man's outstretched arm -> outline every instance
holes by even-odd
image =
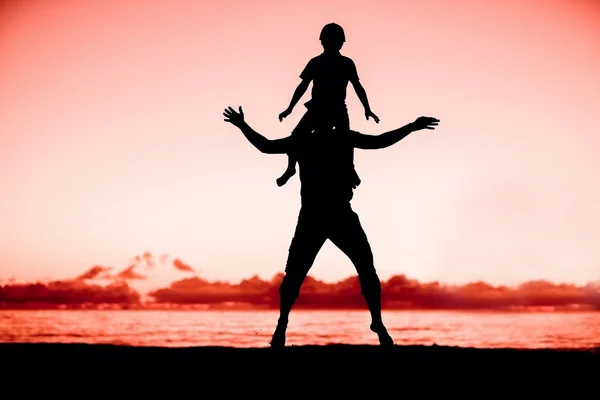
[[[359,133],[354,133],[353,138],[353,143],[355,148],[364,149],[382,149],[390,146],[398,142],[413,132],[424,129],[435,129],[439,122],[438,119],[430,117],[419,117],[417,120],[402,127],[379,135],[367,135]]]
[[[245,122],[243,110],[240,105],[238,113],[233,108],[229,107],[225,109],[223,114],[225,117],[224,121],[228,122],[240,129],[249,142],[260,151],[267,154],[286,154],[289,150],[290,142],[290,138],[289,136],[285,138],[273,140],[268,139],[255,131]]]

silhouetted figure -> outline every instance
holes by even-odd
[[[348,256],[357,270],[362,292],[369,309],[372,321],[370,329],[378,335],[380,344],[386,346],[394,344],[383,323],[381,313],[381,284],[375,269],[371,248],[357,215],[352,209],[350,203],[353,196],[353,149],[381,149],[391,146],[412,132],[423,129],[434,129],[440,120],[428,117],[421,117],[401,128],[378,135],[366,135],[351,130],[333,129],[333,118],[320,117],[314,131],[306,135],[288,137],[274,140],[268,139],[256,132],[245,122],[242,108],[237,112],[230,107],[224,111],[225,120],[239,128],[245,136],[259,151],[269,154],[295,154],[299,163],[301,187],[301,207],[294,236],[290,245],[284,277],[280,287],[280,317],[271,341],[271,347],[281,347],[285,345],[289,313],[300,292],[300,288],[324,242],[329,239]]]
[[[378,124],[379,119],[370,109],[366,93],[359,80],[357,69],[352,59],[342,55],[340,51],[345,41],[345,34],[342,27],[334,23],[324,25],[319,38],[323,46],[324,52],[310,60],[300,75],[302,80],[294,92],[293,97],[288,108],[279,115],[280,122],[290,114],[297,103],[306,91],[311,81],[313,82],[311,98],[305,105],[307,111],[291,134],[300,135],[311,132],[315,127],[317,118],[321,115],[327,114],[337,129],[344,130],[349,129],[349,119],[345,101],[348,82],[351,82],[364,108],[366,118],[372,117]],[[295,168],[296,160],[294,154],[289,154],[288,159],[288,166],[283,175],[277,179],[278,186],[283,186],[296,172]],[[360,184],[360,179],[354,169],[354,188]]]

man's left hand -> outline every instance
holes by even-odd
[[[231,107],[227,107],[229,108],[225,109],[223,114],[226,118],[224,120],[225,122],[229,122],[235,126],[239,128],[240,126],[244,124],[244,115],[241,105],[239,108],[239,112],[237,112]]]

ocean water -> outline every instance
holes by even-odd
[[[266,347],[277,320],[277,311],[132,311],[94,310],[10,311],[0,311],[0,342],[32,342],[97,343],[175,347],[198,346]],[[600,347],[600,312],[560,313],[435,312],[405,311],[386,311],[383,319],[397,345],[440,345],[485,348],[581,348]],[[377,344],[376,335],[369,330],[370,317],[367,311],[293,311],[288,326],[287,345],[320,345],[332,343],[357,344]]]

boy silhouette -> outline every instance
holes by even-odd
[[[288,108],[278,115],[280,122],[290,114],[297,103],[306,91],[311,81],[313,82],[311,98],[305,105],[307,111],[291,134],[296,136],[312,132],[319,119],[325,114],[329,120],[333,120],[335,129],[347,131],[349,127],[349,118],[345,101],[348,82],[352,84],[364,108],[367,120],[371,117],[378,123],[379,119],[370,109],[366,93],[360,82],[355,64],[351,59],[342,55],[340,51],[345,41],[345,34],[343,28],[339,25],[332,22],[323,27],[319,38],[324,50],[321,54],[311,59],[300,75],[301,81],[294,93]],[[295,167],[297,160],[296,154],[290,153],[288,157],[288,165],[284,174],[277,179],[278,186],[282,186],[297,172]],[[360,185],[360,179],[353,166],[353,187]]]

